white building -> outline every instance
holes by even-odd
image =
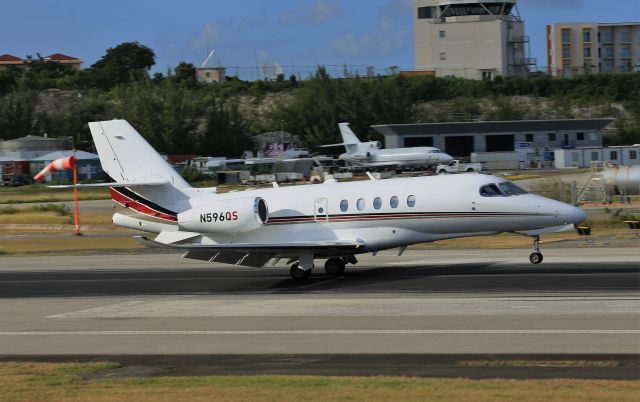
[[[583,147],[571,149],[557,149],[554,151],[555,155],[554,167],[558,169],[569,168],[581,168],[590,167],[593,162],[597,162],[608,163],[625,166],[640,165],[640,144],[629,146],[595,147]]]
[[[522,76],[528,73],[528,65],[533,64],[526,56],[529,39],[525,34],[524,23],[517,10],[516,0],[415,0],[414,32],[415,42],[416,70],[432,73],[437,76],[451,76],[475,79],[492,78],[497,75],[510,76]]]

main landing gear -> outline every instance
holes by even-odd
[[[534,236],[533,245],[533,253],[530,254],[529,258],[531,263],[534,264],[540,264],[543,260],[543,256],[540,250],[539,246],[540,242],[540,236],[538,235],[539,236]]]
[[[305,270],[304,269],[300,267],[298,263],[295,263],[291,265],[290,272],[291,277],[295,279],[301,280],[310,278],[311,274],[311,269]]]
[[[346,264],[356,264],[357,260],[355,256],[351,255],[351,256],[336,258],[338,257],[330,258],[324,264],[325,271],[329,276],[336,277],[342,275],[345,271]],[[312,269],[314,268],[313,259],[308,257],[306,258],[300,258],[300,260],[291,265],[290,272],[291,277],[297,280],[304,280],[311,277]]]
[[[344,273],[346,265],[346,261],[341,258],[329,258],[325,263],[324,267],[327,274],[331,276],[335,277],[339,276]]]

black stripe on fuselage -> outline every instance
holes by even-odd
[[[167,209],[141,196],[137,194],[125,187],[114,187],[112,188],[125,196],[147,207],[156,211],[170,216],[177,217],[177,213],[173,211]]]
[[[467,212],[400,212],[378,213],[354,214],[348,214],[318,215],[317,217],[313,215],[306,215],[282,217],[270,217],[267,224],[288,224],[313,222],[317,220],[322,221],[338,222],[347,221],[374,220],[408,219],[425,218],[431,218],[435,219],[440,218],[497,217],[515,217],[520,216],[524,217],[535,216],[553,216],[553,214],[527,213],[511,212],[484,212],[471,211]]]

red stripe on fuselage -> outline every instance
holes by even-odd
[[[136,211],[145,215],[153,217],[170,221],[177,221],[177,217],[160,212],[126,196],[118,191],[116,188],[110,187],[109,191],[113,200],[123,206],[123,207],[132,209]]]

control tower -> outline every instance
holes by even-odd
[[[524,23],[519,14],[515,0],[490,1],[478,0],[415,0],[414,34],[415,42],[416,70],[431,72],[437,76],[452,76],[473,79],[490,79],[496,76],[523,76],[527,74],[529,65],[533,63],[526,56],[529,44],[529,38],[525,36]]]

